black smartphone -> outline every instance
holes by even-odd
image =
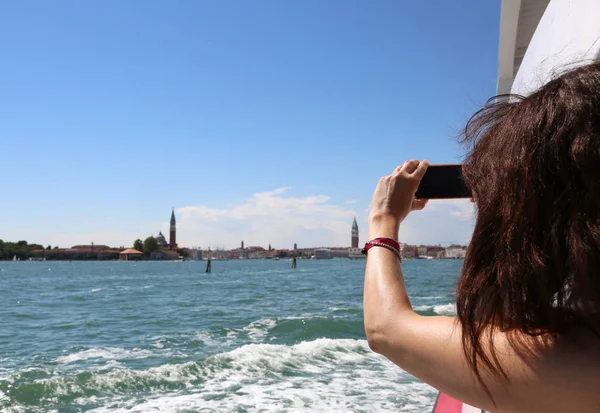
[[[458,164],[451,164],[449,165],[430,165],[427,170],[421,181],[415,197],[421,199],[441,199],[464,198],[472,198],[471,192],[462,179],[462,165]]]

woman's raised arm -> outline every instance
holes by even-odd
[[[586,411],[577,408],[577,394],[588,400],[598,387],[600,380],[588,377],[589,366],[598,363],[600,359],[581,348],[577,351],[567,344],[545,343],[529,336],[519,337],[513,332],[513,337],[528,345],[531,351],[516,353],[505,332],[492,331],[495,353],[506,374],[505,378],[492,375],[482,366],[480,370],[484,382],[493,398],[491,399],[466,362],[462,341],[462,329],[454,317],[432,317],[420,316],[413,311],[406,290],[400,261],[395,253],[389,249],[373,247],[369,250],[365,273],[364,296],[364,316],[365,330],[370,347],[413,375],[449,395],[468,404],[494,412],[525,412]],[[397,240],[401,222],[412,210],[424,208],[426,201],[414,200],[414,194],[427,167],[427,162],[407,161],[390,175],[381,179],[374,194],[369,221],[369,239],[384,237]]]

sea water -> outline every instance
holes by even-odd
[[[430,412],[437,392],[370,350],[364,335],[362,307],[364,260],[335,259],[322,261],[300,260],[295,270],[288,260],[255,260],[213,261],[211,274],[204,273],[206,262],[0,262],[0,412],[295,412],[318,411],[349,412]],[[454,315],[454,287],[463,261],[412,260],[402,263],[412,306],[423,315]]]

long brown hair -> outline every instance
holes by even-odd
[[[527,97],[499,96],[492,99],[468,121],[462,141],[470,149],[463,167],[465,181],[474,193],[477,209],[477,220],[457,288],[457,315],[462,328],[462,338],[467,361],[488,394],[488,389],[482,381],[481,366],[499,379],[507,377],[494,350],[491,331],[498,329],[508,332],[521,332],[530,336],[553,337],[566,336],[573,327],[588,329],[598,336],[600,331],[600,171],[600,62],[573,69],[551,81]],[[518,351],[523,341],[509,340]],[[489,340],[490,351],[484,350],[485,339]]]

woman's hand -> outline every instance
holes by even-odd
[[[409,160],[397,167],[391,175],[382,177],[378,183],[372,199],[369,221],[369,239],[380,237],[386,237],[397,239],[400,224],[412,210],[422,210],[428,201],[423,199],[415,199],[415,194],[418,188],[419,184],[429,165],[428,161]]]

